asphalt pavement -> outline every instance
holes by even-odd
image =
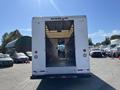
[[[119,79],[120,73],[120,60],[116,59],[106,58],[90,58],[91,67],[91,71],[92,75],[90,78],[75,78],[57,79],[47,79],[41,80],[43,79],[32,80],[30,79],[31,73],[31,63],[29,64],[14,64],[14,66],[13,67],[0,69],[0,90],[117,90],[115,89],[120,90],[120,77]]]

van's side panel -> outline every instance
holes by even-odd
[[[34,18],[33,16],[32,25],[32,51],[33,55],[32,60],[33,60],[32,65],[32,74],[37,75],[44,74],[45,68],[46,70],[45,63],[46,59],[45,58],[45,34],[44,27],[45,27],[43,18],[39,17],[40,18],[36,17]]]
[[[82,71],[82,73],[86,72],[85,73],[89,71],[90,66],[89,65],[89,54],[88,50],[89,52],[88,47],[88,39],[87,24],[86,17],[84,16],[85,17],[80,17],[76,18],[74,22],[75,26],[75,47],[76,51],[75,49],[76,53],[76,63],[78,71],[76,72],[81,73]]]

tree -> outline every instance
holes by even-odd
[[[88,41],[90,46],[94,45],[91,38],[89,38]]]
[[[2,47],[0,45],[0,53],[2,53],[2,48],[1,50]]]
[[[95,46],[97,46],[97,47],[101,45],[100,41],[99,43],[98,41]]]
[[[1,49],[4,54],[6,51],[6,50],[5,46],[10,42],[23,36],[21,34],[19,31],[19,30],[16,29],[15,31],[8,33],[10,34],[6,33],[2,36],[2,42]]]
[[[110,39],[111,40],[116,39],[120,39],[120,35],[112,35]]]
[[[100,43],[103,45],[109,45],[110,43],[110,38],[109,37],[105,37],[105,40],[102,42]]]
[[[5,47],[7,43],[8,35],[8,33],[5,33],[2,37],[2,41],[1,50],[4,54],[6,50],[6,48]]]
[[[8,42],[6,42],[8,38],[8,33],[5,33],[2,37],[2,46],[3,46]]]
[[[9,35],[10,41],[20,38],[22,36],[18,29],[16,29],[16,30],[10,33]]]

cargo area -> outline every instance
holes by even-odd
[[[72,20],[67,20],[65,21],[45,21],[45,36],[46,58],[46,67],[57,67],[72,66],[76,66],[75,51],[75,44],[74,29],[74,21]]]

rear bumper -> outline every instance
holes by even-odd
[[[56,74],[42,75],[33,75],[29,78],[34,79],[40,79],[53,78],[86,78],[91,77],[92,74],[90,73],[87,73],[83,74]]]
[[[24,58],[20,59],[15,59],[14,61],[17,63],[25,63],[23,62],[28,61],[28,59]]]
[[[13,62],[0,62],[0,68],[9,67],[13,66]]]

